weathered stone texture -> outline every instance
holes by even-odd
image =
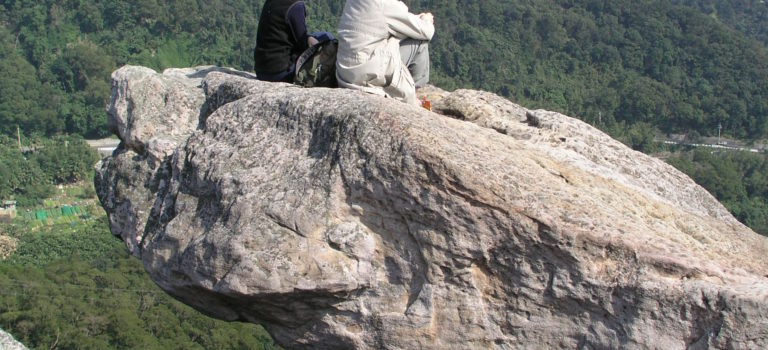
[[[14,339],[13,336],[1,329],[0,330],[0,350],[26,350],[27,348],[22,344]]]
[[[122,237],[156,283],[173,296],[215,317],[261,323],[285,347],[315,349],[372,348],[394,349],[541,348],[768,348],[768,293],[767,240],[737,222],[713,197],[681,173],[661,161],[633,151],[583,122],[557,113],[526,109],[485,91],[422,89],[433,101],[433,112],[392,100],[341,89],[305,89],[290,85],[259,82],[241,72],[202,68],[159,74],[141,67],[125,67],[115,72],[109,118],[123,144],[100,168],[95,181],[114,234]]]

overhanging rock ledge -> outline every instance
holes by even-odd
[[[113,234],[120,236],[157,284],[174,297],[213,317],[261,323],[285,348],[344,349],[683,348],[768,348],[768,242],[734,219],[712,196],[670,165],[630,149],[579,120],[553,112],[526,109],[491,93],[468,90],[421,90],[433,100],[433,112],[392,100],[341,89],[305,89],[291,85],[255,81],[247,73],[212,67],[167,70],[161,74],[142,67],[126,66],[113,73],[113,92],[108,111],[109,123],[123,142],[98,168],[95,183]]]

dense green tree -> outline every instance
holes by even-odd
[[[45,94],[50,90],[38,80],[34,67],[20,55],[20,52],[14,49],[14,38],[4,28],[0,26],[0,76],[4,77],[0,81],[0,131],[6,135],[15,135],[18,127],[23,131],[34,130],[47,133],[55,133],[63,130],[64,122],[57,117],[55,110],[48,104],[41,102],[50,97]]]
[[[651,124],[646,122],[640,122],[632,125],[628,128],[621,128],[627,132],[623,133],[619,139],[634,149],[646,153],[651,153],[657,151],[658,145],[656,139],[659,134],[658,129]]]
[[[735,217],[755,231],[764,235],[768,235],[768,191],[768,162],[765,155],[746,152],[714,152],[710,149],[700,148],[692,151],[680,153],[670,157],[667,161],[688,175],[711,193],[729,209]]]
[[[4,144],[0,144],[0,199],[16,198],[20,205],[29,205],[37,202],[49,196],[53,193],[54,189],[47,177],[36,162],[28,160],[17,147],[10,146],[10,139],[4,139]]]
[[[706,0],[672,0],[673,3],[682,5],[697,9],[718,21],[725,24],[734,29],[764,43],[768,44],[768,27],[765,26],[765,21],[768,20],[768,4],[763,0],[750,0],[728,1]]]
[[[33,140],[27,145],[31,150],[24,153],[18,147],[14,141],[6,137],[0,137],[0,199],[15,198],[21,206],[27,206],[35,204],[50,196],[54,191],[53,185],[73,183],[87,178],[93,173],[93,165],[98,159],[98,154],[79,136],[62,136],[51,139]]]
[[[93,173],[92,166],[99,158],[98,154],[80,137],[75,136],[73,137],[56,137],[44,143],[31,157],[39,166],[51,183],[56,184],[63,184],[74,183],[85,179]]]
[[[225,322],[207,317],[173,299],[158,288],[144,272],[140,261],[126,254],[122,243],[108,232],[105,217],[72,226],[68,224],[40,228],[33,230],[23,228],[6,230],[19,239],[19,249],[8,259],[0,262],[0,327],[9,332],[31,349],[103,349],[126,348],[157,349],[278,349],[261,326],[250,324]]]

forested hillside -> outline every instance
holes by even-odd
[[[764,0],[734,0],[730,1],[714,0],[673,0],[672,3],[688,6],[698,10],[723,23],[734,29],[762,42],[768,45],[768,26],[765,25],[768,20],[768,6]]]
[[[433,11],[438,31],[431,47],[434,83],[445,88],[469,87],[497,92],[528,107],[557,110],[592,123],[629,142],[629,132],[652,133],[656,127],[664,132],[714,134],[722,123],[722,133],[736,138],[768,138],[768,57],[763,39],[766,3],[756,1],[553,0],[537,1],[477,0],[407,1],[414,11]],[[18,124],[26,133],[75,133],[90,137],[107,135],[102,111],[109,94],[109,73],[122,64],[135,64],[158,68],[211,64],[250,70],[258,17],[263,0],[231,1],[95,1],[2,1],[0,36],[0,126],[3,133],[12,134]],[[344,0],[321,0],[307,3],[310,30],[333,30]]]
[[[0,243],[0,327],[13,334],[15,338],[31,349],[209,349],[278,349],[264,329],[254,324],[230,322],[212,319],[173,299],[154,284],[144,272],[141,262],[125,253],[124,245],[109,233],[105,215],[102,210],[100,215],[86,219],[70,217],[47,221],[19,219],[10,225],[0,221],[0,238],[14,242],[17,249],[6,259],[5,247]]]
[[[404,0],[414,12],[432,11],[438,28],[431,48],[433,83],[445,89],[470,88],[494,91],[526,107],[556,110],[587,121],[635,148],[649,153],[659,145],[653,141],[656,132],[716,135],[721,124],[723,136],[752,140],[768,138],[768,8],[764,0]],[[0,200],[13,199],[27,213],[59,193],[54,185],[70,186],[90,177],[95,155],[81,139],[108,136],[104,109],[110,95],[110,73],[126,63],[157,68],[216,65],[251,71],[258,18],[264,0],[112,0],[0,0],[0,189]],[[44,224],[26,218],[0,225],[0,238],[9,237],[18,246],[0,266],[0,325],[32,348],[206,348],[275,348],[262,329],[255,326],[214,321],[172,300],[151,283],[139,266],[108,233],[104,219],[90,217],[81,222]],[[764,155],[694,150],[676,153],[667,159],[709,190],[741,220],[760,233],[768,235],[768,163]],[[308,28],[333,32],[345,0],[308,0]],[[86,186],[77,200],[93,199],[93,187]],[[18,153],[17,127],[26,151]]]
[[[143,65],[155,68],[186,66],[207,64],[231,66],[246,69],[252,60],[252,43],[258,19],[257,9],[261,5],[256,1],[171,1],[167,3],[153,0],[135,1],[68,1],[50,0],[40,1],[2,1],[3,10],[0,14],[0,73],[4,77],[0,84],[0,127],[5,134],[13,133],[18,124],[25,133],[39,132],[50,135],[63,132],[76,133],[88,137],[107,136],[104,108],[110,94],[109,75],[115,68],[125,64]]]
[[[768,132],[768,102],[763,98],[768,88],[768,62],[765,47],[697,10],[663,1],[479,1],[461,1],[435,8],[439,35],[434,46],[437,70],[459,84],[469,84],[488,90],[497,91],[527,106],[559,110],[615,132],[626,128],[614,122],[647,123],[666,132],[698,132],[705,135],[716,133],[718,123],[722,123],[725,133],[740,138],[764,138]],[[476,44],[477,50],[467,49]]]
[[[695,181],[711,193],[740,221],[759,233],[768,236],[768,161],[765,155],[745,152],[714,152],[710,149],[700,148],[683,152],[678,152],[666,161],[687,174]]]

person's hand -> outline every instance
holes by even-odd
[[[319,41],[315,38],[311,36],[309,36],[307,40],[309,48],[310,47],[311,47],[318,43]]]
[[[432,14],[430,13],[422,13],[418,15],[420,19],[433,24],[434,22],[434,18]]]

